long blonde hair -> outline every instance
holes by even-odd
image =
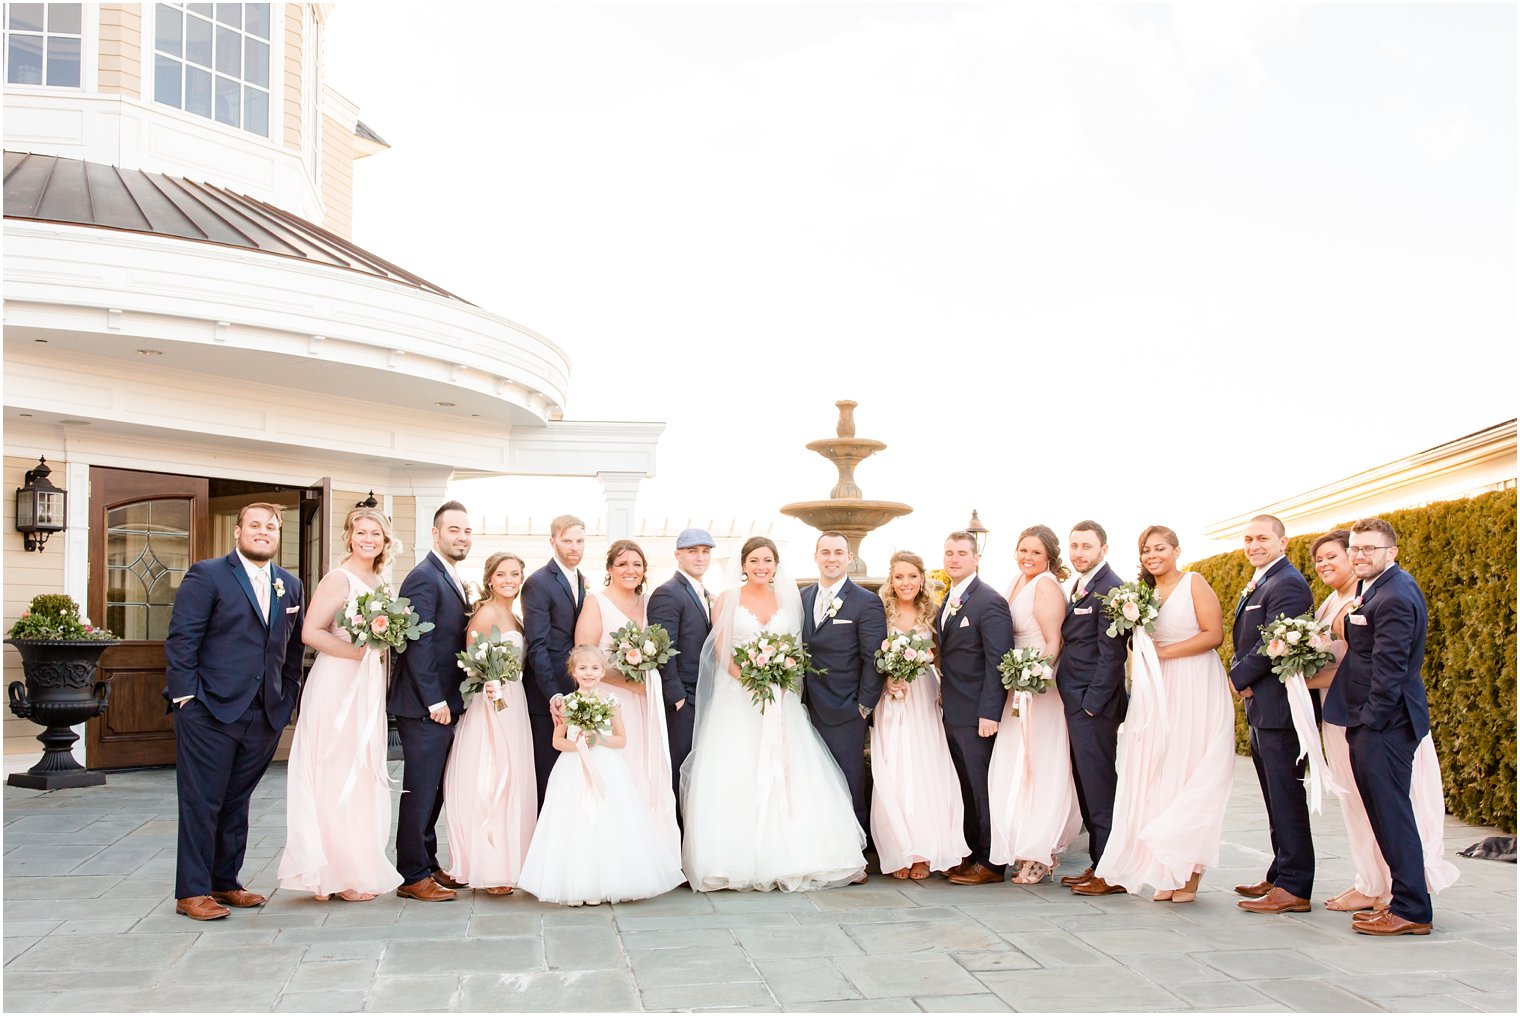
[[[396,554],[400,549],[400,542],[395,538],[391,522],[378,508],[356,507],[348,512],[345,518],[342,539],[344,551],[340,566],[354,555],[351,544],[356,523],[362,519],[367,519],[376,523],[382,532],[385,541],[380,553],[375,559],[373,565],[373,573],[379,575],[388,570]]]
[[[878,591],[885,608],[889,626],[895,621],[898,599],[890,577],[897,563],[907,563],[918,571],[920,579],[920,588],[913,601],[916,612],[916,624],[924,626],[932,633],[936,628],[936,605],[933,597],[928,590],[928,577],[923,559],[910,551],[899,550],[892,555],[889,562],[888,577]]]

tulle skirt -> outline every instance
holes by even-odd
[[[872,837],[883,873],[897,871],[921,860],[938,872],[954,866],[970,852],[963,833],[964,814],[959,784],[947,746],[940,709],[936,702],[937,680],[932,670],[910,684],[902,700],[883,695],[877,707],[870,737],[873,790],[870,819]]]
[[[287,841],[278,871],[279,887],[325,895],[346,891],[382,894],[398,887],[402,879],[386,854],[391,815],[391,793],[386,766],[385,675],[380,655],[370,651],[358,662],[319,653],[306,680],[288,764],[287,793]]]
[[[606,683],[601,686],[615,697],[621,708],[627,741],[622,753],[634,785],[659,835],[663,837],[672,853],[680,854],[680,835],[676,815],[669,744],[660,674],[654,671],[643,686],[624,687]]]
[[[594,746],[584,754],[562,751],[550,775],[544,805],[517,884],[543,902],[577,905],[651,898],[675,888],[685,880],[678,859],[658,832],[634,784],[621,749]],[[595,784],[586,771],[587,764],[595,775]]]
[[[1081,828],[1081,816],[1071,769],[1070,750],[1063,703],[1054,686],[1042,694],[1010,695],[999,726],[991,756],[988,777],[991,823],[990,860],[999,865],[1031,860],[1052,866]],[[1020,717],[1010,715],[1014,699],[1019,699]]]
[[[447,763],[444,784],[450,860],[449,875],[476,888],[516,885],[536,825],[537,797],[533,750],[524,690],[519,682],[504,682],[502,694],[507,708],[499,710],[481,694],[476,696],[459,722]]]

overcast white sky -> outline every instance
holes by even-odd
[[[935,561],[941,539],[976,507],[994,535],[984,569],[997,582],[1012,574],[1012,537],[1025,525],[1099,518],[1124,562],[1146,522],[1168,523],[1197,551],[1206,524],[1512,417],[1516,398],[1516,16],[1513,6],[1435,6],[719,5],[350,4],[338,5],[327,30],[327,77],[393,149],[357,164],[355,240],[468,299],[545,334],[572,357],[571,418],[665,420],[657,476],[641,489],[641,515],[776,519],[778,536],[807,532],[775,512],[781,503],[827,496],[834,470],[801,445],[833,433],[835,399],[856,398],[859,433],[890,445],[856,474],[867,496],[910,502],[917,510],[867,541],[865,557],[879,574],[892,547],[911,546]],[[492,513],[602,512],[596,483],[505,481]]]

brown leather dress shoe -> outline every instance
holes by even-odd
[[[262,906],[267,902],[267,897],[247,890],[243,888],[239,888],[229,891],[213,891],[210,895],[216,902],[230,907],[245,908],[250,908]]]
[[[1376,936],[1419,935],[1428,935],[1431,931],[1431,925],[1427,923],[1414,922],[1398,916],[1389,911],[1385,911],[1367,919],[1354,919],[1352,925],[1353,930],[1358,933]]]
[[[1077,875],[1071,875],[1060,877],[1060,884],[1069,888],[1074,886],[1083,884],[1091,880],[1094,876],[1094,868],[1089,867]]]
[[[1258,883],[1249,885],[1236,885],[1233,890],[1239,895],[1251,899],[1256,899],[1265,896],[1274,888],[1274,884],[1269,881],[1264,880]]]
[[[455,880],[447,873],[440,869],[432,871],[432,880],[438,885],[446,889],[457,890],[469,888],[469,884]]]
[[[1074,894],[1086,896],[1104,896],[1128,892],[1126,888],[1120,885],[1109,884],[1105,879],[1095,876],[1085,882],[1072,886],[1071,890]]]
[[[962,874],[972,866],[972,861],[968,858],[944,870],[936,873],[943,877],[952,878],[957,875]]]
[[[1001,883],[1005,880],[1003,875],[990,869],[979,863],[975,863],[962,871],[949,877],[950,882],[959,885],[982,885],[994,883]]]
[[[1259,898],[1238,901],[1237,906],[1241,909],[1254,913],[1275,914],[1310,911],[1311,905],[1309,900],[1295,896],[1282,888],[1274,886],[1268,893]]]
[[[457,895],[455,891],[438,885],[432,877],[425,877],[417,881],[399,886],[395,891],[398,897],[427,901],[442,901],[455,899]]]
[[[231,913],[228,908],[219,904],[210,895],[192,897],[176,899],[176,913],[200,921],[212,920],[226,917]]]

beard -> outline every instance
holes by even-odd
[[[439,550],[444,557],[456,564],[463,561],[467,558],[470,548],[440,547]]]
[[[271,561],[275,555],[277,547],[262,548],[256,547],[250,547],[239,544],[238,549],[242,556],[250,561],[261,563]]]

